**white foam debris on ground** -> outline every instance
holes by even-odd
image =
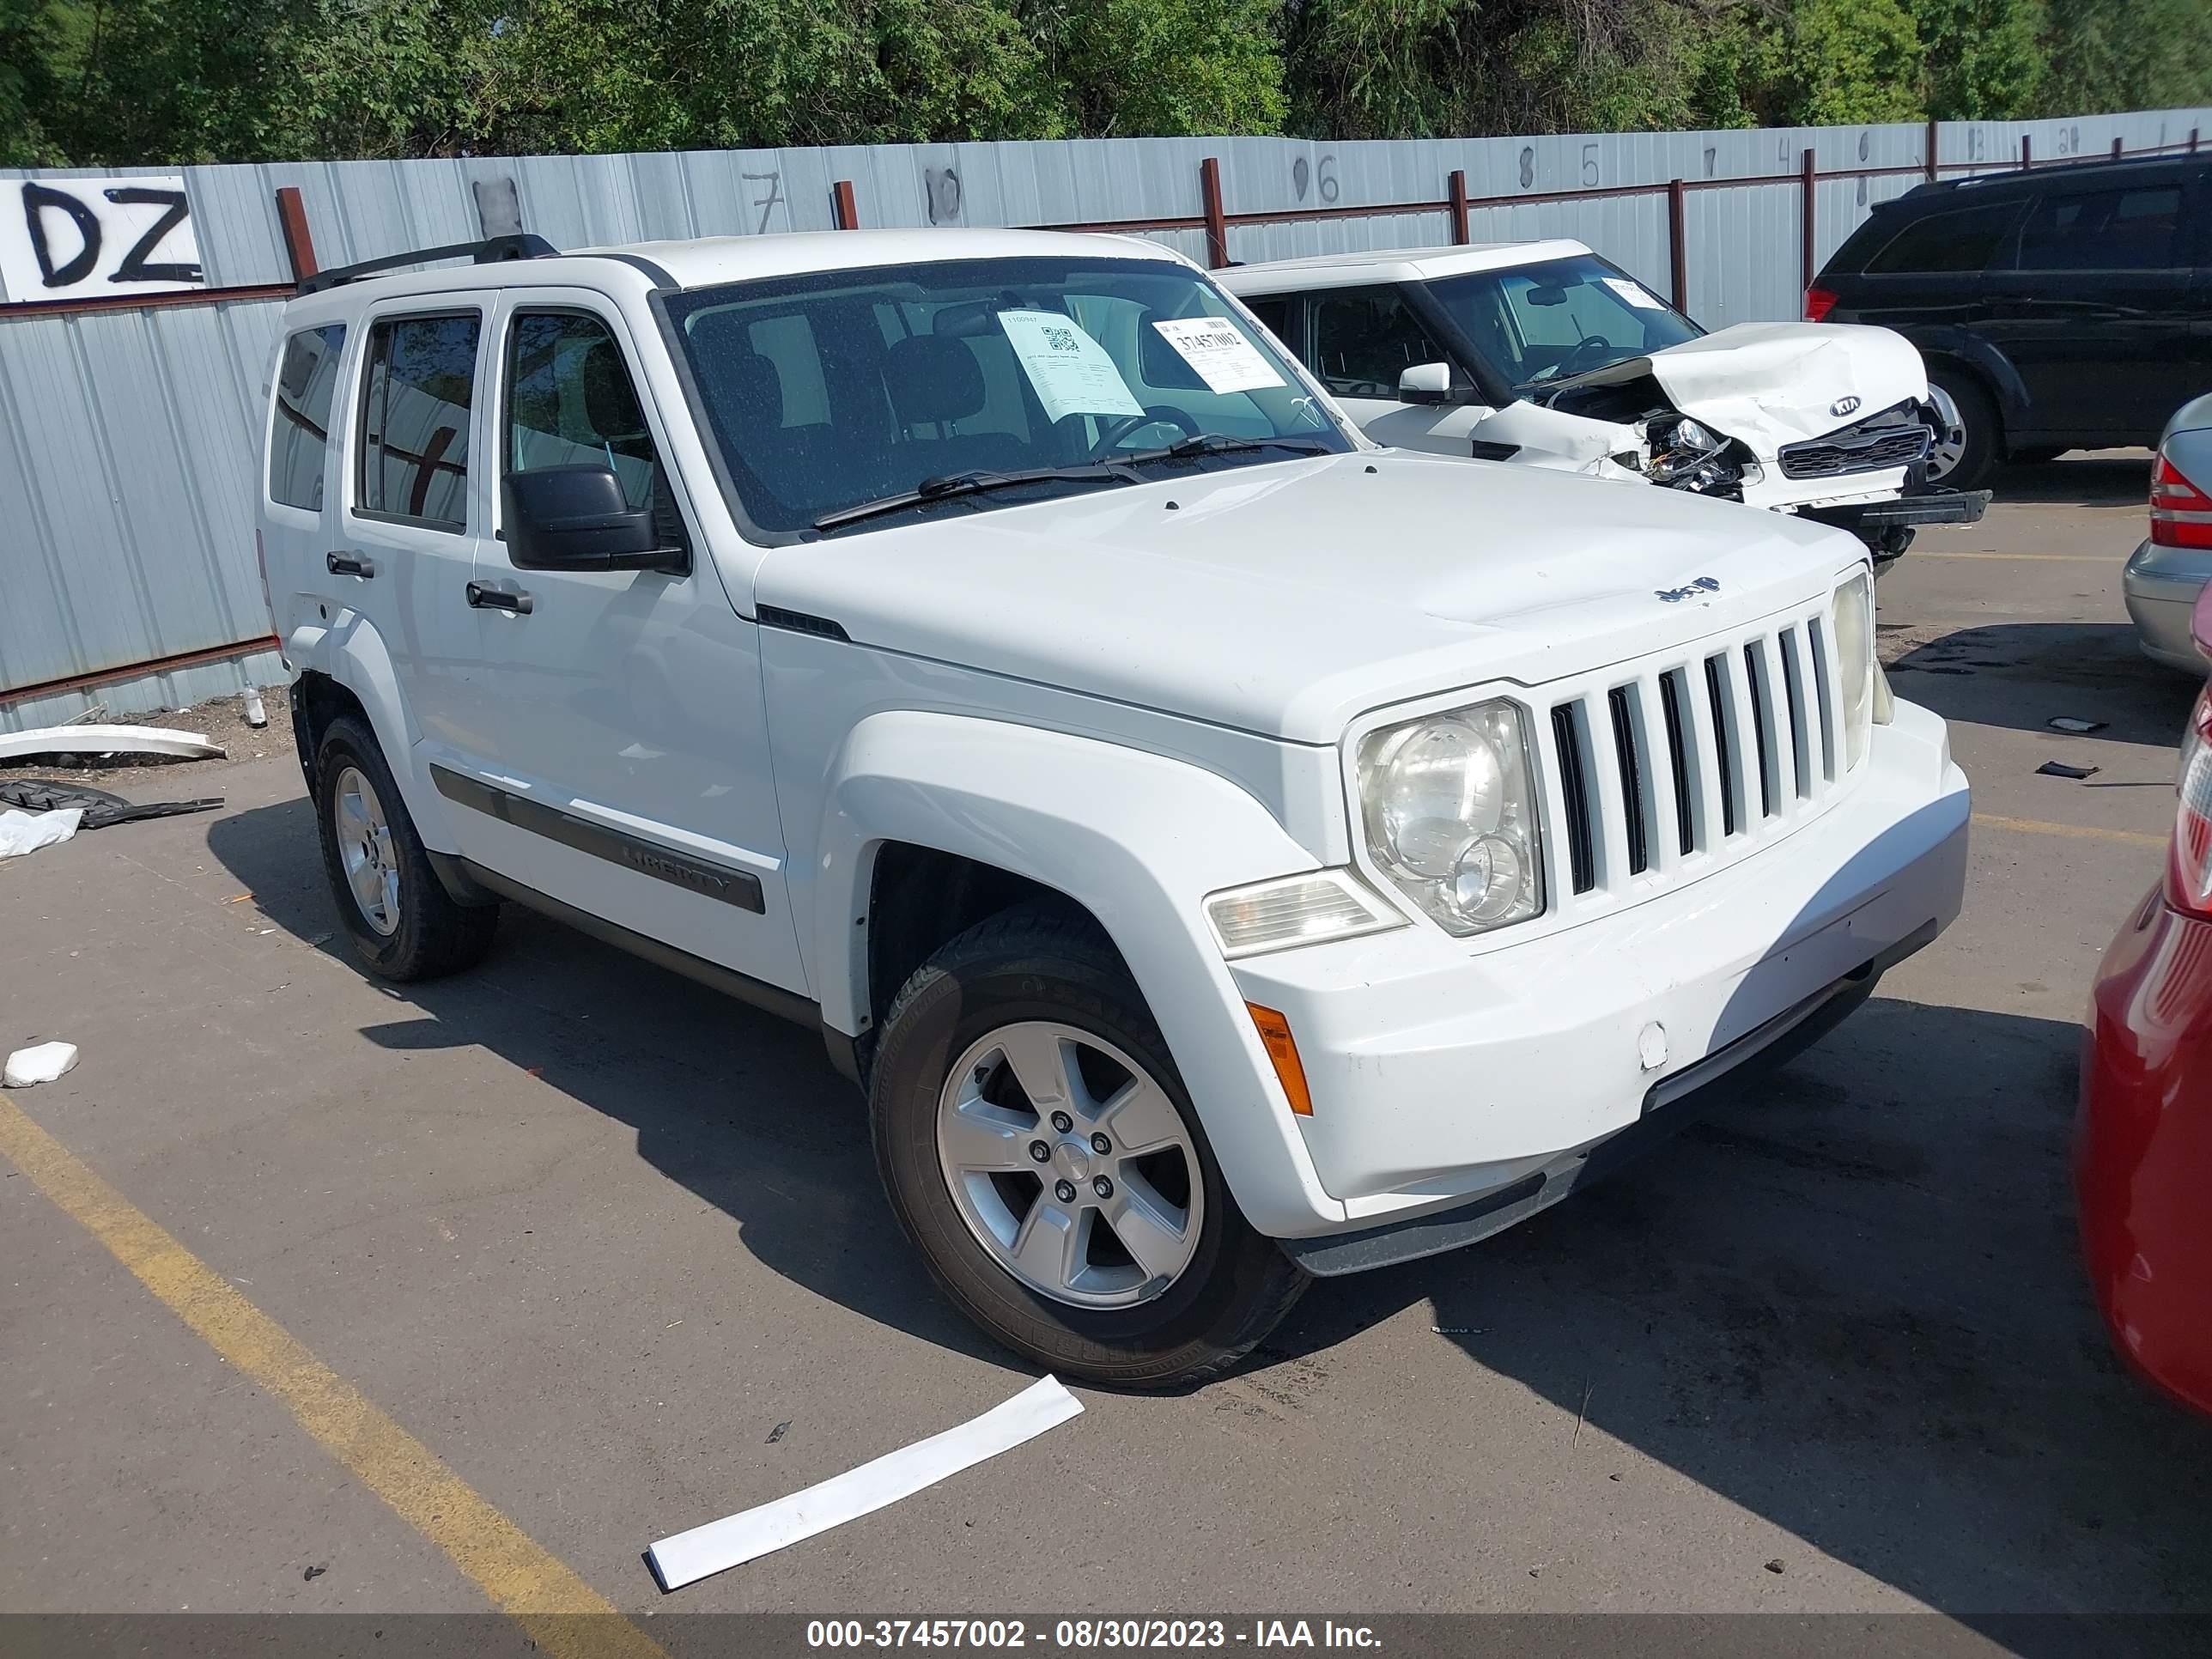
[[[90,754],[134,753],[167,755],[184,758],[224,758],[224,749],[210,742],[206,733],[133,725],[83,724],[48,726],[0,735],[0,763],[47,753]]]
[[[80,828],[83,811],[76,808],[34,813],[10,808],[0,813],[0,860],[21,856],[71,838]]]
[[[1081,1413],[1084,1407],[1054,1377],[1048,1376],[977,1418],[783,1498],[672,1535],[650,1546],[646,1559],[665,1592],[767,1554],[888,1505],[1036,1437]]]
[[[9,1088],[25,1087],[55,1081],[72,1069],[77,1062],[80,1052],[75,1044],[56,1041],[32,1046],[10,1053],[0,1074],[0,1082]]]

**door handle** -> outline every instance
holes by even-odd
[[[466,585],[466,602],[473,608],[497,609],[518,614],[528,614],[534,609],[534,600],[528,592],[492,587],[472,580]]]
[[[375,574],[374,562],[363,555],[331,551],[326,554],[326,568],[331,574],[351,575],[365,580],[373,579]]]

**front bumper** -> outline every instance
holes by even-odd
[[[2197,602],[2212,576],[2212,551],[2166,548],[2144,541],[2129,560],[2123,576],[2124,597],[2144,654],[2162,664],[2203,676],[2209,665],[2192,641],[2191,618]]]
[[[1231,963],[1242,997],[1284,1013],[1296,1038],[1315,1110],[1297,1121],[1321,1185],[1345,1206],[1345,1218],[1271,1230],[1285,1237],[1357,1233],[1492,1199],[1540,1176],[1553,1182],[1567,1160],[1668,1108],[1680,1079],[1709,1082],[1714,1057],[1747,1059],[1763,1043],[1736,1047],[1792,1011],[1808,1010],[1956,917],[1964,885],[1969,793],[1937,717],[1899,702],[1894,724],[1877,727],[1860,776],[1831,808],[1753,857],[1578,925],[1516,944],[1508,930],[1472,947],[1423,927]]]

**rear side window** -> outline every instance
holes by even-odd
[[[274,502],[317,511],[322,505],[330,422],[344,335],[343,325],[332,325],[294,334],[287,341],[278,372],[270,456],[269,493]]]
[[[1315,369],[1329,390],[1340,395],[1395,399],[1398,395],[1400,377],[1407,368],[1447,360],[1447,353],[1430,339],[1423,327],[1394,289],[1327,290],[1312,299]]]
[[[1990,264],[2021,211],[2019,201],[2010,201],[1923,216],[1905,225],[1864,267],[1869,274],[1936,274],[1980,272]]]
[[[2048,195],[2038,200],[2021,232],[2016,267],[2023,270],[2113,270],[2164,268],[2177,264],[2174,250],[2182,193],[2178,185]]]
[[[371,325],[364,378],[362,434],[358,457],[359,511],[453,532],[465,528],[471,417],[481,319],[473,313],[384,319]]]

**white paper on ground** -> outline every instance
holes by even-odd
[[[1642,309],[1663,310],[1664,304],[1638,283],[1626,278],[1607,277],[1602,279],[1606,285],[1633,307]]]
[[[1282,386],[1286,383],[1248,339],[1227,319],[1205,317],[1155,320],[1152,325],[1214,393],[1224,393]]]
[[[71,838],[78,830],[83,813],[81,807],[34,813],[10,808],[0,813],[0,859],[14,858]]]
[[[648,1562],[664,1590],[671,1590],[788,1546],[898,1501],[978,1462],[1012,1449],[1082,1412],[1082,1405],[1050,1376],[974,1419],[783,1498],[657,1540],[647,1552]]]
[[[8,1087],[26,1087],[57,1080],[74,1067],[79,1056],[76,1046],[64,1042],[50,1042],[15,1051],[9,1055],[0,1073],[0,1083]]]
[[[1104,348],[1070,318],[1057,313],[1009,309],[997,313],[1000,324],[1044,408],[1048,419],[1055,422],[1068,415],[1138,416],[1144,411]]]

